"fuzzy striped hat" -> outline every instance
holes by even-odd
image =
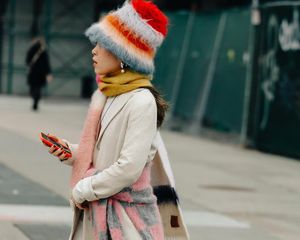
[[[153,74],[154,70],[154,58],[158,47],[161,45],[167,34],[168,29],[168,18],[154,3],[142,0],[132,0],[130,1],[126,1],[122,7],[109,13],[104,17],[87,29],[85,33],[93,44],[98,44],[111,52],[119,58],[124,63],[129,66],[132,70],[146,74]]]

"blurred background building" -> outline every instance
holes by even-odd
[[[169,125],[173,129],[196,134],[202,134],[211,130],[244,145],[265,151],[300,158],[299,97],[300,71],[298,71],[300,43],[299,14],[300,1],[216,0],[171,0],[173,1],[157,0],[156,3],[165,10],[170,19],[170,32],[156,59],[155,83],[172,104]],[[97,21],[101,13],[119,6],[124,1],[102,0],[1,0],[0,13],[0,94],[27,94],[25,56],[31,38],[38,35],[43,35],[47,43],[55,81],[45,90],[48,96],[89,97],[95,86],[91,58],[91,45],[82,33],[92,22]]]

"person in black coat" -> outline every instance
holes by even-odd
[[[27,83],[30,88],[30,94],[33,99],[33,105],[32,107],[34,111],[38,110],[38,104],[41,97],[41,90],[47,83],[52,81],[51,69],[50,65],[49,56],[46,50],[45,41],[41,38],[37,38],[33,40],[31,45],[26,55],[26,65],[28,66]]]

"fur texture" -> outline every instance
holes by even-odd
[[[142,19],[146,19],[148,24],[152,27],[158,32],[159,32],[165,36],[167,35],[168,29],[167,30],[168,22],[168,18],[160,11],[156,5],[149,1],[139,0],[132,0],[132,4],[136,11],[138,12]]]
[[[153,62],[147,62],[145,64],[145,57],[143,60],[143,55],[141,58],[139,54],[134,54],[130,52],[130,48],[128,45],[125,49],[120,43],[116,43],[116,42],[112,40],[114,36],[109,36],[103,32],[104,31],[100,28],[99,24],[95,24],[89,28],[86,32],[86,36],[88,36],[91,42],[95,44],[99,42],[103,47],[110,51],[117,56],[118,56],[119,59],[125,63],[131,68],[136,71],[145,74],[153,74],[154,72],[154,66]]]
[[[138,47],[125,36],[117,29],[106,19],[104,20],[103,20],[102,24],[99,24],[99,27],[102,32],[113,39],[113,40],[117,42],[124,51],[126,51],[134,57],[140,60],[140,61],[144,61],[145,63],[152,64],[153,56],[154,58],[154,52],[148,52]]]
[[[108,15],[110,16],[107,16],[107,19],[113,27],[121,33],[124,37],[138,48],[150,54],[151,57],[153,57],[153,54],[154,50],[145,43],[144,42],[142,38],[141,38],[127,27],[127,26],[120,21],[119,18],[112,15]]]
[[[154,192],[157,198],[158,205],[159,204],[165,204],[169,203],[173,204],[177,206],[179,200],[176,192],[174,188],[169,185],[160,185],[162,186],[158,186],[154,187]]]
[[[157,49],[162,43],[167,33],[168,23],[168,19],[158,8],[155,4],[141,0],[134,0],[132,1],[126,1],[122,7],[115,11],[113,11],[100,20],[98,24],[94,24],[86,31],[86,35],[94,44],[99,43],[99,45],[105,48],[114,54],[123,62],[129,66],[132,70],[146,74],[154,74],[154,59]]]
[[[100,91],[96,91],[93,95],[86,121],[85,122],[78,149],[77,155],[77,159],[78,160],[74,161],[70,183],[71,187],[74,188],[78,181],[82,179],[86,173],[87,170],[91,167],[92,161],[92,157],[94,147],[94,143],[96,136],[98,123],[102,112],[103,108],[98,106],[104,106],[106,98]]]
[[[160,240],[164,239],[164,233],[158,208],[156,204],[156,199],[153,193],[150,181],[151,164],[149,162],[145,167],[141,175],[134,185],[123,189],[122,191],[107,199],[101,199],[89,203],[89,210],[92,217],[93,233],[94,239],[97,240],[108,239],[107,235],[109,231],[112,240],[124,240],[126,239],[123,233],[122,228],[123,217],[122,208],[123,208],[135,227],[139,233],[141,238],[147,240]],[[90,170],[86,177],[90,176],[92,172]],[[95,168],[94,174],[98,173]]]
[[[162,43],[164,39],[164,37],[162,34],[151,27],[149,27],[146,20],[140,19],[140,17],[131,4],[125,4],[124,6],[112,14],[118,16],[125,25],[130,26],[131,30],[137,33],[154,48],[155,48],[159,47]]]

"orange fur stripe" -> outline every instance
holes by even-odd
[[[115,28],[112,26],[110,22],[106,21],[104,18],[100,25],[101,30],[107,35],[123,46],[130,54],[134,55],[142,61],[144,62],[153,61],[154,55],[154,53],[151,54],[142,50],[138,48],[132,43]]]
[[[153,49],[151,48],[143,41],[141,39],[138,35],[134,34],[131,29],[130,29],[123,23],[118,19],[118,17],[112,15],[109,15],[108,14],[107,19],[110,23],[113,26],[119,31],[121,32],[124,37],[125,37],[132,43],[137,47],[142,50],[149,53],[149,54],[153,54]]]

